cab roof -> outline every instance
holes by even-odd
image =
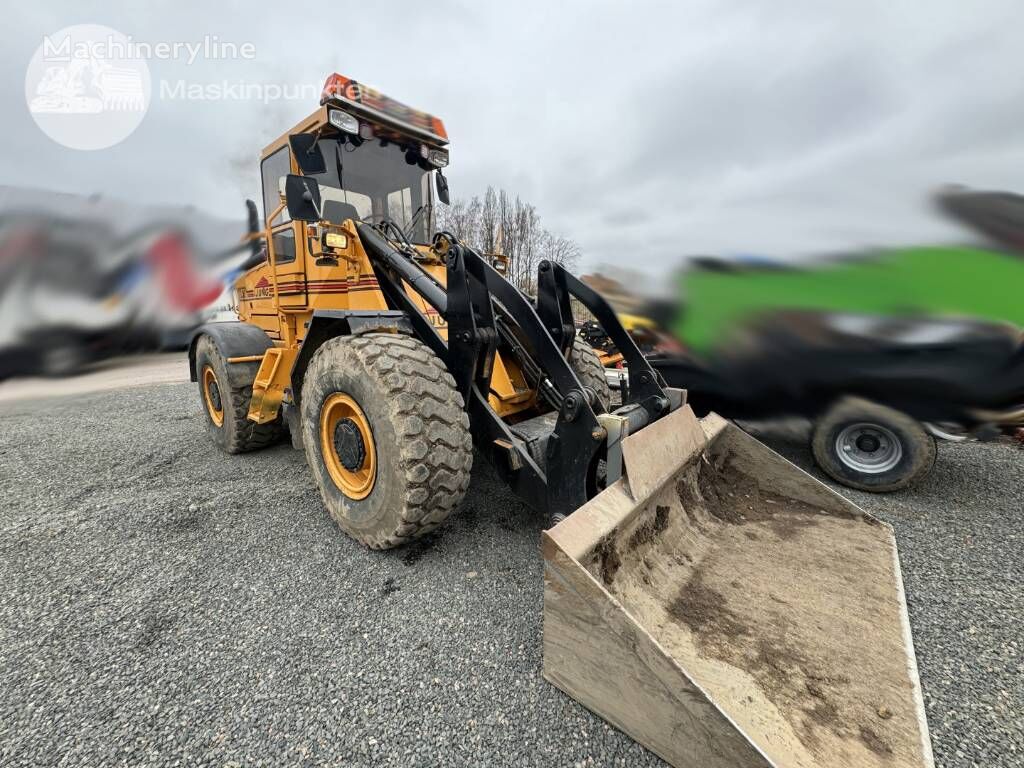
[[[447,132],[440,118],[404,105],[372,88],[342,75],[335,73],[328,76],[322,91],[320,108],[305,118],[265,147],[260,155],[262,159],[288,144],[291,134],[308,133],[329,124],[329,107],[340,108],[367,121],[435,146],[446,146],[449,142]]]
[[[371,87],[335,72],[327,78],[321,97],[321,105],[332,104],[366,117],[372,121],[394,128],[401,132],[442,146],[448,144],[448,135],[440,118],[405,105]]]

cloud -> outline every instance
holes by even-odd
[[[364,3],[297,6],[284,15],[278,5],[251,3],[186,8],[174,3],[90,14],[71,2],[20,6],[10,44],[0,50],[0,96],[5,104],[4,182],[184,205],[242,219],[242,198],[258,196],[257,156],[264,145],[317,107],[301,101],[155,101],[137,133],[109,150],[85,154],[56,146],[39,131],[26,110],[22,83],[26,64],[43,35],[75,22],[105,23],[138,40],[198,41],[205,35],[255,44],[254,61],[151,62],[156,90],[160,81],[321,83],[330,71],[344,72],[444,118],[453,142],[450,178],[455,195],[481,194],[488,185],[501,186],[535,203],[549,228],[582,244],[585,266],[623,261],[652,272],[670,267],[686,254],[744,251],[781,255],[956,236],[926,205],[927,192],[946,181],[1012,189],[1024,151],[1024,60],[1018,54],[1019,9],[1015,2],[898,7],[888,3],[751,3],[511,4],[393,2],[368,11]]]

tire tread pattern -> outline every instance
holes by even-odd
[[[225,416],[223,426],[218,429],[206,413],[210,427],[220,433],[222,448],[231,455],[263,449],[280,441],[284,432],[284,425],[280,415],[273,421],[260,425],[247,419],[252,395],[252,383],[236,387],[228,386],[227,363],[210,337],[202,336],[197,347],[197,361],[206,357],[213,365],[221,392]],[[206,405],[202,390],[202,377],[200,371],[200,397],[205,412]]]
[[[581,336],[575,335],[569,361],[580,382],[586,387],[590,387],[596,394],[599,400],[607,411],[611,401],[611,392],[606,378],[604,369],[597,355],[586,341]]]
[[[439,358],[419,340],[399,334],[368,333],[363,335],[336,338],[324,343],[311,359],[305,378],[305,382],[315,382],[333,366],[351,366],[354,360],[375,383],[399,438],[399,466],[395,469],[402,477],[403,497],[391,528],[373,533],[353,536],[371,548],[384,549],[399,546],[436,528],[459,506],[469,486],[473,456],[469,419],[453,379]],[[310,446],[307,440],[307,451],[318,451],[318,445]]]

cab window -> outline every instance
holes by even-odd
[[[264,211],[264,222],[280,203],[280,192],[282,181],[290,172],[290,151],[288,147],[284,147],[265,158],[261,165]],[[272,223],[275,226],[290,221],[286,207]]]
[[[288,147],[283,147],[263,160],[261,168],[265,222],[280,203],[280,191],[283,187],[283,181],[290,172],[290,151]],[[293,227],[277,228],[282,224],[291,222],[286,208],[271,222],[275,229],[272,236],[277,264],[294,261],[296,257],[295,235]]]
[[[272,237],[274,246],[275,260],[277,264],[290,262],[295,260],[296,256],[295,236],[293,227],[287,227],[273,232]]]

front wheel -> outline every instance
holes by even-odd
[[[459,505],[468,487],[472,462],[472,444],[468,418],[453,379],[438,357],[418,340],[397,334],[382,333],[329,339],[316,351],[305,374],[302,392],[301,413],[304,446],[325,506],[341,529],[368,547],[380,549],[398,546],[435,528]]]
[[[812,452],[819,467],[835,480],[849,487],[870,492],[889,492],[911,486],[925,477],[933,466],[936,458],[936,441],[920,423],[900,411],[857,398],[848,398],[838,403],[815,423],[811,439]]]
[[[574,338],[569,358],[570,365],[583,386],[593,390],[598,400],[606,411],[610,408],[611,394],[604,369],[595,351],[583,337],[577,334]]]

